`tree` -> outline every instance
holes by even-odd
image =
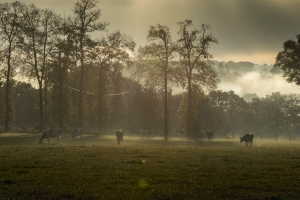
[[[96,7],[97,0],[80,0],[75,3],[73,12],[75,17],[72,20],[70,17],[70,21],[72,21],[72,27],[76,34],[77,38],[79,42],[80,66],[80,73],[79,94],[78,117],[78,126],[83,127],[83,92],[84,84],[85,66],[84,62],[85,58],[85,48],[87,40],[89,37],[88,33],[96,31],[101,31],[105,30],[108,23],[100,22],[99,19],[101,15],[101,10]]]
[[[227,120],[227,116],[224,110],[220,107],[214,107],[209,96],[205,96],[198,101],[197,110],[197,119],[196,124],[198,124],[200,131],[205,134],[207,130],[215,131],[213,132],[215,133],[224,133],[226,130]]]
[[[189,93],[187,92],[184,93],[183,100],[181,101],[180,108],[178,114],[180,121],[180,127],[184,127],[186,133],[187,131],[187,124],[189,123],[190,125],[190,131],[199,133],[201,130],[199,129],[204,127],[198,124],[200,118],[198,118],[199,116],[199,109],[198,111],[199,106],[198,105],[204,97],[205,95],[203,90],[197,86],[196,85],[191,88],[191,91],[193,95],[191,95],[192,99],[191,98],[192,103],[189,105],[192,105],[191,111],[192,113],[190,120],[194,123],[191,123],[186,120],[188,120],[187,116],[189,111],[188,110],[188,100]],[[201,122],[202,124],[204,123],[202,122]]]
[[[14,126],[21,126],[32,127],[32,128],[38,125],[37,122],[39,118],[39,108],[38,104],[39,100],[39,93],[38,89],[33,88],[31,84],[29,83],[19,82],[14,85],[13,93],[13,97],[14,99],[16,112],[15,113],[15,119],[13,123]]]
[[[160,91],[153,87],[149,87],[143,86],[139,83],[135,81],[128,80],[128,87],[131,92],[125,96],[125,101],[127,104],[127,116],[125,117],[126,127],[133,132],[138,133],[140,129],[148,129],[155,133],[158,131],[163,129],[163,110],[161,109],[162,105],[162,94],[161,96],[162,91]]]
[[[104,105],[103,101],[106,95],[105,87],[107,89],[107,84],[105,80],[107,78],[114,79],[118,76],[120,80],[121,72],[123,68],[131,59],[129,52],[133,52],[136,45],[132,38],[124,34],[121,34],[120,31],[116,31],[108,34],[106,38],[104,36],[93,48],[89,48],[86,53],[88,60],[89,64],[95,65],[98,70],[98,76],[96,82],[98,86],[97,98],[98,100],[98,113],[97,111],[98,119],[98,127],[101,131],[105,116],[103,115],[104,111]],[[115,84],[119,81],[114,81]],[[121,92],[120,90],[116,92]]]
[[[163,85],[164,91],[164,139],[167,143],[168,133],[168,82],[173,78],[168,74],[172,74],[172,70],[169,64],[173,59],[177,48],[176,44],[172,42],[171,32],[168,27],[158,24],[155,26],[150,26],[147,37],[149,41],[157,41],[156,43],[154,42],[139,49],[139,61],[137,65],[138,66],[136,74],[141,74],[147,84],[159,86]]]
[[[187,87],[188,92],[187,117],[187,132],[188,136],[192,136],[196,134],[192,130],[192,125],[194,122],[192,110],[193,107],[192,102],[192,86],[200,84],[202,88],[214,89],[218,80],[217,77],[217,73],[213,69],[212,55],[208,51],[212,43],[217,43],[217,39],[211,34],[207,34],[207,32],[210,28],[210,26],[202,23],[201,30],[193,29],[193,24],[192,20],[186,20],[182,22],[178,22],[179,28],[178,35],[179,33],[179,38],[178,42],[179,46],[180,63],[177,68],[181,78],[180,82],[183,87]]]
[[[76,69],[77,55],[78,49],[76,45],[75,46],[76,41],[74,32],[69,24],[64,23],[62,30],[63,30],[63,34],[58,39],[55,45],[55,49],[51,56],[51,71],[49,71],[50,75],[50,80],[52,88],[52,97],[51,114],[53,121],[58,122],[59,128],[64,128],[66,123],[70,122],[73,116],[73,105],[71,99],[71,94],[69,86],[70,80],[70,74],[72,74],[67,72],[73,70],[71,69]]]
[[[291,123],[292,129],[294,129],[299,126],[300,112],[300,95],[298,94],[287,94],[289,95],[284,95],[284,104],[283,106],[284,110],[283,110],[286,114],[287,120],[287,124],[289,121],[290,125]]]
[[[22,20],[22,32],[24,36],[24,40],[22,44],[22,51],[23,63],[28,67],[27,71],[30,77],[35,77],[38,84],[39,90],[39,99],[40,129],[43,130],[44,124],[44,107],[43,88],[47,70],[49,56],[53,50],[53,46],[54,42],[57,38],[57,35],[60,34],[60,28],[61,18],[57,15],[51,11],[47,9],[44,10],[37,7],[33,4],[24,7],[22,10],[23,17]]]
[[[209,95],[214,106],[215,107],[219,107],[223,109],[226,113],[228,121],[227,126],[228,126],[228,130],[232,132],[237,132],[244,128],[242,125],[245,121],[243,116],[245,116],[245,112],[249,110],[248,105],[246,101],[242,98],[236,94],[235,95],[234,91],[224,92],[219,90],[217,91],[211,91]]]
[[[5,107],[5,131],[9,130],[8,129],[8,123],[13,119],[10,117],[11,109],[10,111],[12,101],[12,97],[10,89],[12,84],[10,82],[13,75],[13,67],[12,65],[15,60],[16,55],[15,54],[16,49],[22,40],[20,33],[20,22],[22,18],[21,12],[22,6],[20,2],[17,1],[12,3],[0,3],[0,38],[3,42],[2,45],[3,49],[0,52],[2,56],[6,58],[7,66],[6,71],[5,69],[6,78]]]
[[[3,106],[2,105],[3,100],[2,97],[2,93],[4,78],[5,78],[4,73],[0,73],[0,113],[2,113]],[[6,121],[2,120],[2,117],[0,114],[0,124],[4,123]],[[2,64],[1,66],[3,60],[4,59],[0,57],[0,62],[1,60],[0,65],[1,68],[0,69],[2,68]]]
[[[283,46],[283,50],[278,53],[274,67],[277,67],[284,71],[283,77],[290,83],[294,82],[297,84],[295,85],[300,85],[300,55],[300,34],[298,35],[297,36],[297,41],[291,40],[286,41]]]

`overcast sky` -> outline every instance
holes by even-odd
[[[300,34],[300,0],[99,0],[98,6],[102,11],[102,15],[101,20],[110,23],[108,30],[112,31],[118,29],[127,34],[132,36],[139,46],[145,45],[147,41],[146,36],[149,26],[154,25],[158,23],[169,26],[175,40],[177,35],[177,22],[187,19],[193,20],[195,25],[199,26],[203,23],[208,24],[212,27],[211,31],[218,40],[220,44],[214,44],[211,48],[211,52],[214,56],[214,60],[225,61],[249,61],[258,64],[274,64],[277,53],[282,50],[283,42],[289,39],[295,39],[297,34]],[[20,0],[25,3],[33,3],[42,8],[46,7],[52,9],[63,16],[70,14],[76,0]],[[0,2],[13,2],[13,0],[0,0]]]

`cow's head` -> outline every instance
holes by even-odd
[[[241,137],[240,139],[240,143],[245,141],[244,137]]]

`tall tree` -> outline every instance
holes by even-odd
[[[21,12],[22,6],[20,2],[17,1],[12,3],[0,3],[0,38],[3,43],[2,43],[0,51],[0,55],[6,58],[7,66],[5,72],[6,76],[6,80],[5,107],[5,131],[9,130],[8,129],[8,125],[10,120],[10,113],[11,103],[10,96],[12,97],[10,89],[11,85],[10,81],[13,74],[12,72],[13,68],[12,64],[15,60],[16,55],[14,55],[16,50],[22,39],[20,32],[20,22],[22,17]]]
[[[57,48],[56,54],[51,63],[52,68],[51,75],[51,80],[50,80],[52,88],[52,105],[51,103],[52,118],[56,123],[57,121],[60,128],[64,128],[66,123],[70,122],[71,118],[71,107],[72,109],[70,98],[70,89],[68,84],[69,82],[68,70],[75,67],[76,63],[76,59],[74,59],[74,53],[72,50],[73,47],[72,40],[66,39],[68,40],[61,40],[56,44]]]
[[[164,139],[167,143],[168,135],[168,83],[173,77],[168,75],[172,73],[172,68],[170,67],[170,63],[175,56],[177,46],[172,40],[171,31],[170,33],[169,27],[158,24],[155,26],[150,26],[147,36],[148,41],[156,41],[139,49],[139,61],[137,70],[136,74],[140,73],[144,79],[145,83],[154,85],[159,86],[163,86],[164,96]]]
[[[105,91],[106,85],[104,79],[111,75],[113,80],[115,76],[119,76],[123,68],[131,59],[129,52],[133,52],[136,45],[132,38],[124,34],[121,34],[120,31],[115,31],[108,34],[106,38],[104,36],[98,43],[98,44],[87,52],[87,57],[90,58],[89,62],[93,63],[97,66],[98,70],[98,76],[97,80],[98,90],[97,94],[98,102],[98,120],[99,130],[103,129],[102,128],[103,122],[103,100],[105,95]]]
[[[294,82],[296,85],[300,85],[300,34],[298,35],[297,36],[297,41],[291,40],[286,41],[283,46],[283,50],[278,53],[274,67],[277,67],[284,71],[283,77],[290,83]]]
[[[179,38],[178,42],[180,47],[178,52],[180,56],[180,64],[177,69],[181,76],[179,76],[181,79],[181,84],[183,87],[187,87],[188,92],[188,96],[187,127],[187,132],[188,136],[195,136],[195,132],[192,131],[192,127],[194,122],[193,118],[192,107],[193,109],[192,100],[192,85],[200,84],[202,88],[214,89],[218,80],[217,77],[217,73],[213,69],[212,55],[208,51],[212,43],[217,43],[217,39],[210,33],[206,33],[211,29],[209,25],[202,24],[201,29],[194,29],[192,20],[186,20],[178,23],[179,27],[178,35],[179,33]]]
[[[105,30],[108,23],[98,21],[100,20],[101,14],[101,10],[97,8],[97,0],[80,0],[75,3],[73,11],[74,17],[73,19],[69,19],[73,22],[73,28],[76,33],[79,42],[80,64],[80,73],[79,94],[78,117],[78,126],[83,127],[83,95],[85,68],[84,59],[85,61],[85,51],[86,41],[89,37],[88,33],[96,31],[101,31]]]
[[[28,72],[30,77],[35,77],[38,84],[39,90],[39,99],[40,129],[42,130],[44,126],[44,112],[43,110],[44,106],[43,89],[45,77],[47,71],[48,63],[47,63],[49,56],[53,50],[54,41],[57,39],[57,35],[61,32],[60,31],[61,18],[53,12],[51,10],[45,9],[44,10],[37,7],[33,4],[24,7],[22,10],[23,17],[22,20],[22,31],[24,36],[24,40],[22,46],[22,52],[24,55],[23,63],[28,66]]]

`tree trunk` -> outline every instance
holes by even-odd
[[[7,69],[6,86],[6,97],[5,95],[6,103],[6,110],[5,114],[6,112],[5,123],[5,131],[8,131],[9,127],[8,128],[9,118],[10,104],[9,100],[9,96],[10,90],[9,91],[10,83],[10,77],[11,67],[10,62],[11,58],[10,49],[9,50],[9,54],[7,58],[7,63],[8,67]]]
[[[83,47],[82,40],[80,43],[80,50],[81,54],[80,61],[81,65],[80,70],[81,68],[80,73],[80,77],[79,94],[79,105],[78,110],[79,108],[78,113],[79,113],[78,116],[78,123],[79,127],[83,127],[83,89],[84,73],[84,62]]]
[[[59,75],[58,80],[58,85],[59,83],[58,88],[58,116],[59,128],[64,128],[63,121],[63,80],[62,71],[63,71],[61,59],[61,53],[59,50],[59,64],[58,77]]]
[[[167,103],[168,99],[167,84],[167,72],[168,60],[166,60],[166,63],[164,71],[165,75],[164,91],[165,95],[164,100],[164,139],[166,143],[168,140],[168,101]]]
[[[102,108],[103,108],[103,78],[103,64],[100,64],[99,73],[99,77],[98,94],[98,131],[99,133],[102,129],[103,110]]]
[[[46,128],[49,124],[48,125],[49,120],[48,105],[48,83],[46,79],[44,82],[44,106],[43,104],[44,110],[44,114],[43,112],[44,118],[44,125]]]
[[[193,137],[194,135],[192,128],[193,123],[192,110],[192,91],[191,80],[192,79],[188,78],[188,103],[187,107],[188,105],[187,114],[187,123],[186,121],[187,127],[187,134],[189,137]]]
[[[39,81],[39,99],[40,115],[40,130],[43,130],[44,128],[44,123],[43,116],[44,118],[43,113],[43,94],[42,81]]]

